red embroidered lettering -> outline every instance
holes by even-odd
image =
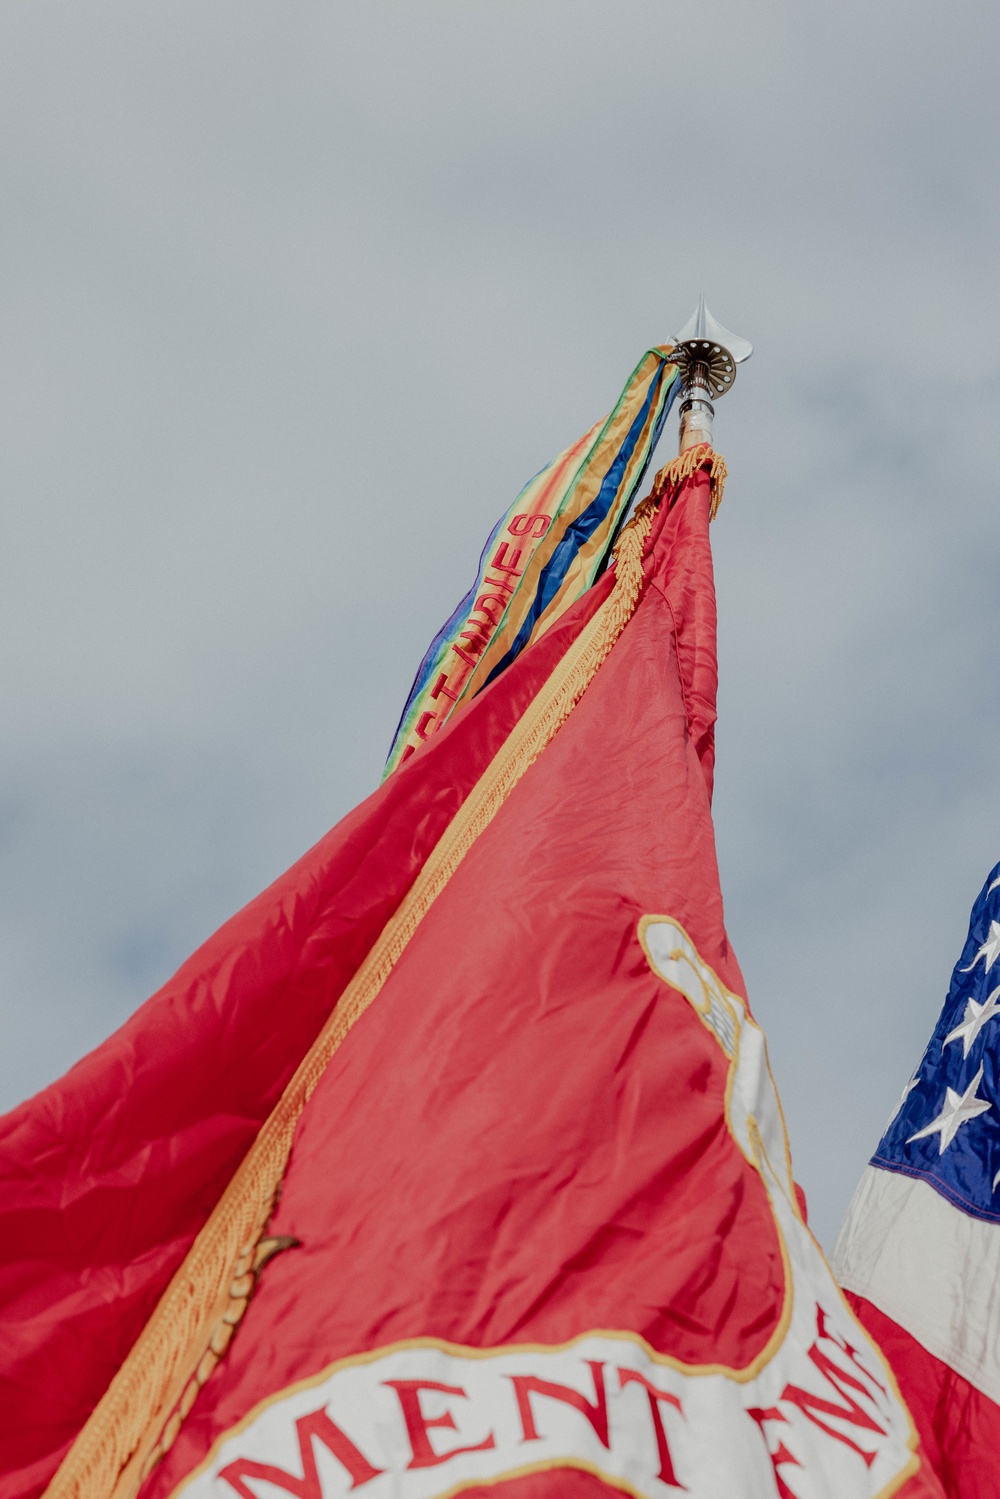
[[[415,734],[421,739],[425,741],[428,736],[429,725],[435,720],[436,716],[433,712],[425,711],[420,717],[414,729]]]
[[[851,1359],[852,1363],[864,1373],[854,1356],[855,1350],[828,1334],[823,1309],[817,1308],[817,1340],[809,1350],[809,1357],[825,1380],[835,1389],[844,1404],[825,1399],[795,1385],[786,1385],[780,1399],[796,1406],[811,1422],[828,1435],[845,1444],[858,1454],[869,1468],[877,1453],[861,1446],[850,1437],[824,1422],[820,1416],[832,1417],[863,1430],[885,1435],[887,1431],[858,1402],[851,1390],[872,1401],[871,1389],[849,1371],[836,1364],[820,1346],[820,1340],[826,1340]],[[869,1378],[869,1383],[878,1383]]]
[[[660,1465],[659,1479],[665,1484],[684,1489],[683,1485],[677,1480],[659,1406],[661,1402],[670,1405],[683,1415],[682,1402],[672,1393],[661,1391],[636,1370],[618,1368],[621,1390],[631,1383],[638,1384],[647,1394],[655,1434]]]
[[[448,1412],[436,1417],[427,1416],[421,1406],[420,1396],[422,1391],[431,1391],[468,1399],[462,1388],[432,1381],[408,1380],[391,1380],[384,1383],[395,1391],[399,1399],[412,1451],[412,1459],[407,1465],[409,1469],[424,1468],[445,1462],[459,1453],[474,1452],[495,1448],[493,1433],[477,1444],[455,1448],[442,1454],[435,1453],[427,1433],[434,1428],[457,1429],[452,1415]]]
[[[817,1333],[818,1339],[833,1343],[840,1351],[844,1353],[870,1384],[887,1397],[888,1393],[886,1387],[858,1360],[858,1350],[839,1336],[828,1330],[827,1317],[822,1307],[817,1306]]]
[[[543,514],[532,515],[525,513],[514,516],[508,525],[508,532],[515,536],[529,536],[537,539],[543,536],[551,523],[551,517]]]
[[[884,1394],[884,1386],[858,1362],[856,1349],[829,1331],[826,1317],[822,1308],[817,1307],[817,1339],[809,1350],[809,1358],[827,1383],[837,1392],[840,1402],[829,1399],[796,1385],[787,1384],[778,1399],[795,1407],[813,1425],[857,1454],[869,1469],[878,1455],[827,1423],[834,1419],[863,1430],[885,1435],[885,1428],[858,1403],[857,1394],[874,1403],[873,1386]],[[780,1442],[777,1452],[768,1451],[774,1468],[781,1499],[797,1499],[778,1471],[779,1465],[790,1464],[802,1466]],[[790,1418],[775,1407],[765,1409],[751,1409],[747,1412],[757,1423],[765,1440],[764,1421],[788,1423]],[[831,1344],[851,1362],[866,1382],[834,1361],[820,1345],[824,1341]]]
[[[536,1426],[530,1400],[531,1395],[543,1396],[569,1405],[583,1414],[590,1423],[602,1444],[609,1449],[607,1401],[602,1362],[587,1361],[594,1382],[595,1402],[589,1402],[583,1394],[568,1386],[543,1380],[535,1376],[509,1376],[514,1386],[525,1441],[540,1439]]]
[[[777,1452],[771,1452],[764,1427],[764,1421],[773,1421],[787,1423],[788,1418],[776,1407],[769,1408],[749,1408],[746,1413],[757,1423],[774,1471],[779,1499],[798,1499],[784,1480],[779,1470],[779,1466],[788,1465],[801,1466],[798,1460],[793,1456],[779,1439]]]
[[[477,599],[471,614],[481,613],[487,616],[494,628],[507,603],[502,596],[491,594],[482,594]],[[501,606],[495,618],[490,608],[485,607],[489,604],[496,604]]]
[[[452,646],[456,654],[471,667],[475,668],[476,663],[474,658],[467,653],[465,649],[461,647],[456,643]],[[469,634],[465,634],[459,638],[470,638]],[[481,647],[482,641],[476,641]]]
[[[458,694],[449,690],[447,686],[448,678],[448,674],[442,672],[439,676],[435,684],[430,693],[430,698],[436,700],[441,694],[453,701],[457,701]]]
[[[517,565],[520,561],[522,556],[522,550],[512,551],[510,557],[507,556],[510,543],[502,542],[489,565],[499,571],[506,572],[514,576],[520,576],[520,570]]]
[[[351,1476],[351,1488],[356,1488],[372,1480],[383,1471],[372,1466],[355,1445],[329,1417],[323,1408],[298,1419],[295,1424],[303,1473],[301,1479],[275,1466],[241,1458],[226,1466],[219,1474],[243,1499],[259,1499],[258,1495],[246,1485],[245,1479],[261,1479],[285,1491],[298,1499],[324,1499],[312,1441],[317,1440],[333,1454]]]

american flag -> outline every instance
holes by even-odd
[[[1000,1493],[1000,1279],[1000,867],[990,873],[972,910],[969,931],[935,1030],[890,1119],[851,1204],[834,1253],[834,1266],[858,1313],[889,1356],[928,1451],[950,1495],[979,1499]]]
[[[871,1161],[873,1166],[929,1182],[942,1196],[964,1212],[986,1223],[1000,1223],[1000,1028],[1000,864],[992,872],[973,909],[970,930],[935,1031]]]

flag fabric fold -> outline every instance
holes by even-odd
[[[539,639],[594,582],[605,564],[632,501],[645,474],[679,384],[676,368],[669,360],[670,346],[649,349],[634,369],[612,411],[529,481],[490,534],[472,587],[432,641],[420,665],[398,726],[386,765],[387,776],[447,722],[453,712],[507,668],[529,644]]]
[[[837,1273],[859,1315],[887,1354],[915,1417],[926,1452],[942,1478],[949,1499],[991,1499],[1000,1487],[1000,1234],[1000,971],[1000,865],[993,869],[973,907],[968,935],[935,1030],[864,1174],[839,1235],[834,1258]]]

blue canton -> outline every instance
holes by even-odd
[[[872,1158],[872,1165],[925,1180],[950,1202],[975,1218],[1000,1223],[1000,864],[992,870],[973,908],[967,941],[953,975],[943,1010],[925,1053]]]

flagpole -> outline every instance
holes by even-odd
[[[751,356],[752,346],[749,341],[728,331],[710,314],[702,294],[695,312],[675,339],[675,347],[671,357],[681,376],[679,452],[683,453],[694,446],[713,443],[714,400],[718,399],[731,389],[736,377],[736,366]]]

